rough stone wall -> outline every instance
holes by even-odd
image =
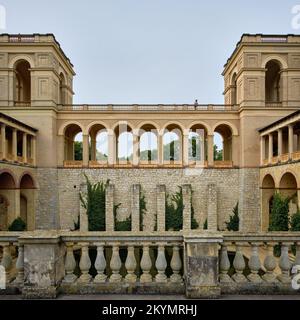
[[[239,204],[240,226],[240,231],[247,232],[256,232],[261,230],[261,220],[260,197],[260,188],[259,184],[260,178],[259,168],[245,168],[238,170],[240,171],[239,178],[240,191]]]
[[[122,220],[129,216],[131,212],[132,185],[136,184],[140,184],[141,188],[141,192],[145,194],[147,212],[143,220],[144,230],[149,231],[154,230],[155,224],[155,217],[157,210],[157,185],[166,185],[166,193],[173,193],[177,191],[179,186],[186,184],[191,184],[193,191],[193,205],[195,213],[195,217],[201,229],[207,217],[207,188],[209,184],[215,184],[218,196],[218,225],[221,230],[225,230],[225,222],[231,214],[233,208],[240,197],[239,182],[239,169],[213,169],[197,170],[173,169],[57,169],[58,175],[57,179],[58,183],[58,190],[60,225],[62,229],[72,229],[79,213],[79,196],[80,184],[85,182],[84,174],[86,174],[92,182],[106,181],[108,178],[115,187],[114,196],[115,200],[115,204],[121,203],[118,213],[118,218]],[[47,187],[47,192],[51,191],[53,182]],[[53,207],[49,208],[50,204],[45,204],[53,213]]]
[[[59,193],[63,190],[69,190],[69,184],[58,184],[58,170],[51,168],[38,168],[37,171],[38,191],[36,207],[36,220],[35,218],[36,225],[36,229],[40,229],[44,230],[51,229],[60,229],[59,212]],[[63,206],[63,210],[67,210],[65,209],[68,208],[68,202]],[[72,227],[69,223],[69,229]],[[77,209],[79,213],[79,205]]]

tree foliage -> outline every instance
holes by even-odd
[[[83,145],[81,141],[74,141],[74,160],[82,160],[83,158]]]
[[[184,207],[183,200],[182,187],[178,186],[179,190],[175,194],[169,195],[166,196],[166,212],[165,216],[166,226],[166,230],[170,230],[177,231],[182,230],[183,226],[183,211]],[[191,228],[194,229],[198,228],[198,224],[194,217],[194,209],[192,205],[191,206]]]
[[[239,229],[239,218],[238,205],[238,201],[237,203],[233,209],[232,214],[229,218],[229,221],[225,223],[228,231],[238,231]]]
[[[26,223],[21,219],[23,218],[19,217],[15,219],[8,228],[9,231],[25,231],[26,229]]]
[[[273,198],[271,211],[270,216],[270,220],[269,231],[288,231],[289,229],[289,204],[290,198],[286,198],[281,195],[278,192],[274,194]]]
[[[109,179],[105,182],[98,182],[93,185],[85,174],[87,188],[87,192],[86,196],[80,193],[80,199],[82,206],[86,209],[88,217],[88,231],[105,231],[105,195],[106,187],[109,183]]]
[[[299,208],[297,212],[297,213],[294,214],[291,219],[290,230],[291,231],[300,231],[300,213]]]

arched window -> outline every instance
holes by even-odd
[[[169,125],[165,130],[163,137],[163,159],[165,163],[178,163],[182,162],[182,134],[181,130],[178,126],[174,125]]]
[[[82,161],[83,157],[83,148],[82,135],[82,131],[80,127],[78,125],[74,124],[70,124],[65,130],[65,155],[64,160]]]
[[[200,125],[195,125],[189,129],[189,144],[188,148],[189,156],[189,163],[196,163],[203,162],[207,160],[207,131],[205,127],[203,125],[199,124]]]
[[[103,163],[107,163],[108,159],[108,133],[106,129],[103,125],[99,124],[94,124],[91,128],[89,132],[90,142],[90,160],[93,162]]]
[[[156,128],[152,125],[144,125],[140,130],[139,134],[140,138],[139,148],[140,152],[140,161],[142,164],[145,163],[149,164],[157,162],[158,158],[158,141],[157,137],[158,133]]]
[[[281,68],[280,63],[274,60],[270,60],[266,65],[265,86],[265,97],[266,103],[279,102],[281,102],[281,79],[280,74]]]
[[[223,124],[218,126],[217,126],[214,133],[214,160],[217,161],[232,161],[232,133],[231,128],[227,125]]]
[[[15,65],[15,85],[14,100],[16,104],[26,104],[30,103],[31,99],[31,81],[30,68],[30,64],[25,60],[19,60]]]
[[[116,148],[117,162],[123,164],[128,163],[132,163],[133,157],[133,136],[132,129],[126,124],[121,124],[115,129],[116,141]]]
[[[268,231],[269,226],[270,222],[270,213],[271,213],[273,197],[275,192],[275,183],[271,175],[267,174],[264,178],[262,182],[261,191],[261,200],[262,220],[262,231]]]

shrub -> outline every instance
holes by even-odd
[[[207,217],[203,225],[203,229],[206,230],[208,229],[208,222]]]
[[[238,201],[236,205],[233,209],[233,214],[229,217],[229,221],[225,223],[228,231],[238,231],[239,229],[239,218],[238,205]]]
[[[144,215],[145,215],[147,211],[146,204],[145,195],[141,192],[139,201],[140,217],[140,228],[141,232],[143,229],[143,225]]]
[[[300,231],[300,212],[298,209],[297,213],[294,214],[291,219],[291,226],[290,231]]]
[[[19,217],[15,219],[8,228],[9,231],[25,231],[26,229],[26,223],[21,219],[23,218]]]
[[[288,231],[289,229],[289,202],[290,198],[285,198],[278,193],[275,193],[273,199],[270,217],[270,222],[269,231]]]

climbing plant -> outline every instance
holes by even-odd
[[[87,193],[85,194],[80,193],[80,198],[81,204],[86,210],[88,217],[88,231],[105,231],[105,193],[106,187],[109,183],[109,179],[105,182],[98,182],[93,185],[85,174],[87,189]]]
[[[141,191],[139,200],[140,220],[140,228],[141,232],[143,230],[143,226],[144,216],[145,215],[147,211],[146,204],[145,196],[143,192]]]
[[[170,230],[177,231],[182,230],[183,224],[183,208],[184,210],[183,200],[182,187],[179,186],[179,191],[178,191],[171,195],[167,194],[166,199],[166,210],[165,214],[166,230]],[[198,228],[198,224],[194,217],[194,209],[192,204],[191,206],[191,228],[194,229]]]

